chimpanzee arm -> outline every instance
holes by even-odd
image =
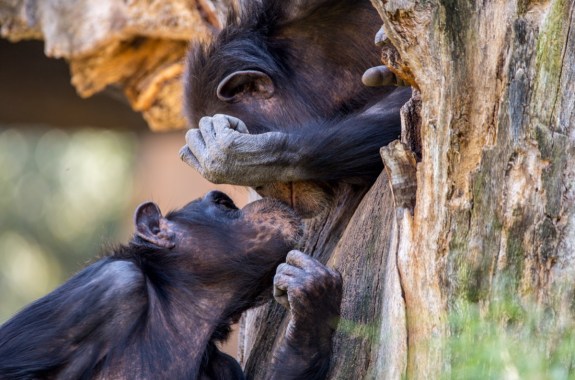
[[[381,171],[382,165],[379,156],[379,148],[398,138],[400,133],[399,117],[395,117],[391,120],[384,120],[374,115],[369,115],[345,119],[327,127],[319,123],[312,123],[294,132],[269,132],[255,135],[239,132],[220,122],[224,115],[217,115],[212,118],[203,118],[198,129],[192,129],[186,134],[187,145],[180,153],[183,160],[196,169],[207,179],[214,183],[223,183],[254,186],[272,182],[287,182],[307,180],[337,180],[352,177],[372,177]]]
[[[79,378],[90,377],[91,372],[113,342],[123,339],[130,333],[130,326],[140,318],[141,313],[145,312],[145,288],[142,274],[133,263],[126,261],[117,261],[106,259],[89,266],[53,292],[37,301],[20,312],[0,328],[0,378],[51,378],[56,375],[60,378]]]
[[[342,289],[342,281],[339,273],[324,266],[313,258],[299,251],[291,251],[286,258],[286,263],[279,266],[274,277],[274,296],[276,300],[290,311],[290,318],[285,336],[283,340],[273,354],[272,364],[268,378],[275,379],[324,379],[329,369],[332,337],[338,322]]]
[[[231,356],[219,351],[215,345],[211,344],[206,350],[205,355],[210,359],[205,367],[197,380],[241,380],[245,379],[242,369],[238,362]]]
[[[379,148],[398,138],[400,134],[400,123],[399,108],[409,98],[410,89],[400,89],[388,97],[384,103],[376,105],[362,113],[352,115],[339,120],[311,122],[288,132],[273,131],[259,134],[248,134],[246,126],[239,119],[225,115],[202,118],[199,128],[188,130],[186,137],[187,144],[180,152],[182,159],[197,170],[211,182],[253,186],[274,182],[287,182],[307,180],[338,180],[347,179],[351,181],[364,178],[374,178],[382,169]]]

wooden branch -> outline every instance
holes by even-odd
[[[412,214],[415,207],[415,197],[417,185],[416,180],[416,161],[415,154],[407,149],[405,145],[398,141],[394,141],[388,145],[381,148],[380,153],[384,163],[386,172],[389,178],[389,182],[393,192],[394,204],[395,208],[407,209]]]
[[[1,37],[16,41],[23,39],[44,39],[46,56],[66,59],[70,64],[73,84],[81,97],[88,97],[110,85],[121,88],[135,111],[142,112],[151,129],[156,130],[185,128],[182,109],[182,86],[183,58],[190,41],[208,39],[220,26],[228,4],[221,1],[200,0],[196,2],[187,0],[163,1],[132,0],[128,1],[104,0],[99,1],[81,0],[67,1],[44,0],[40,1],[5,1],[0,8]]]

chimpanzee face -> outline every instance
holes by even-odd
[[[242,281],[259,281],[261,276],[266,275],[285,259],[287,252],[295,246],[301,233],[301,221],[289,207],[274,199],[263,199],[249,204],[242,209],[238,209],[233,202],[226,194],[213,190],[202,198],[189,203],[181,209],[162,216],[158,206],[151,202],[141,205],[135,213],[136,235],[157,247],[169,250],[186,270],[215,284],[221,281],[231,282],[240,277]]]

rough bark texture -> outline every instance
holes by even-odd
[[[182,87],[183,57],[190,41],[209,38],[211,34],[221,26],[220,22],[227,5],[217,0],[181,0],[165,1],[131,0],[127,1],[109,0],[77,0],[73,1],[53,0],[0,0],[0,35],[13,41],[25,39],[42,39],[45,43],[46,56],[65,59],[70,63],[72,82],[81,97],[87,97],[110,86],[118,87],[123,91],[134,110],[141,112],[152,130],[164,130],[184,128],[185,124],[182,111]]]
[[[337,193],[337,206],[329,213],[308,222],[303,250],[332,267],[337,268],[345,279],[342,307],[342,315],[333,348],[333,360],[329,378],[351,379],[376,378],[383,373],[396,378],[405,370],[406,337],[404,329],[395,329],[394,324],[405,325],[404,307],[394,255],[387,254],[397,248],[397,228],[395,224],[393,201],[386,174],[382,173],[375,186],[362,198],[364,191],[344,186]],[[265,366],[260,365],[269,361],[271,352],[287,322],[286,314],[281,306],[271,302],[259,309],[249,312],[244,319],[241,340],[241,358],[249,378],[260,379],[265,378]],[[401,351],[391,356],[386,354],[392,349]],[[387,347],[380,348],[381,343]]]
[[[270,355],[274,346],[281,338],[280,334],[284,332],[288,319],[283,307],[271,300],[269,303],[255,310],[249,311],[242,321],[242,332],[240,338],[240,360],[249,378],[259,379],[264,378],[266,367],[261,363],[269,363],[271,359]],[[360,189],[345,185],[335,190],[335,205],[332,210],[307,222],[305,230],[304,242],[300,249],[316,258],[325,264],[332,255],[341,237],[366,189]]]
[[[437,342],[448,333],[444,318],[460,299],[484,303],[501,291],[516,295],[551,311],[552,318],[561,318],[570,308],[574,289],[575,253],[575,169],[573,162],[575,151],[575,44],[574,3],[568,0],[546,1],[490,1],[477,3],[465,1],[373,1],[383,18],[386,32],[408,70],[403,79],[414,82],[421,93],[421,135],[422,157],[417,169],[417,195],[413,216],[404,213],[400,225],[409,227],[398,237],[407,250],[399,250],[397,259],[405,301],[408,340],[407,375],[411,378],[434,378],[449,367],[448,354],[439,349]]]

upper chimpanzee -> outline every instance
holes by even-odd
[[[130,243],[84,269],[59,288],[29,306],[0,327],[0,379],[244,379],[239,363],[217,349],[215,343],[227,338],[231,324],[245,310],[270,297],[273,277],[275,298],[290,310],[291,317],[284,341],[276,348],[268,374],[273,379],[294,379],[323,378],[329,366],[331,339],[337,320],[341,291],[341,276],[299,251],[291,251],[301,231],[300,221],[290,209],[278,201],[266,199],[249,204],[240,211],[224,193],[213,192],[164,217],[158,207],[152,202],[141,205],[135,212],[136,232]],[[279,266],[274,278],[275,268],[287,257],[287,262]]]
[[[231,15],[226,26],[209,45],[199,44],[191,48],[187,65],[185,107],[191,125],[200,127],[188,131],[186,137],[187,144],[180,152],[181,158],[212,182],[253,186],[261,195],[272,195],[285,201],[305,216],[314,215],[329,196],[329,191],[337,181],[359,184],[370,184],[383,168],[378,149],[400,136],[400,108],[410,97],[412,89],[405,87],[364,87],[360,81],[364,71],[380,64],[379,54],[372,41],[381,24],[381,19],[369,0],[262,0],[245,2],[240,15]]]

